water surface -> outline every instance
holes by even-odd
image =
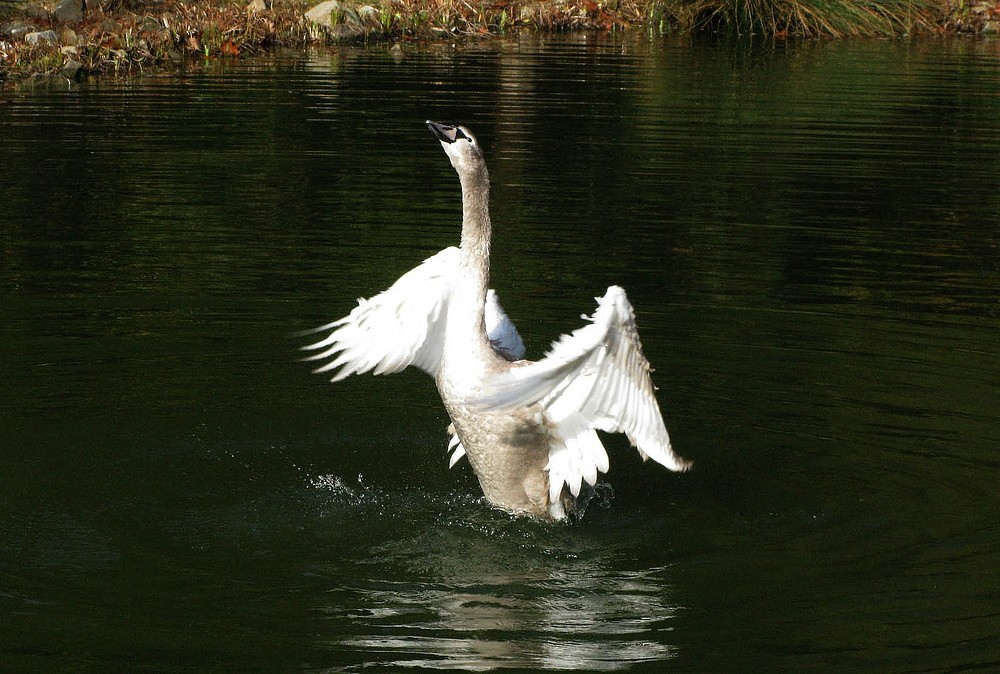
[[[424,668],[930,671],[1000,668],[996,647],[1000,527],[997,523],[1000,241],[1000,105],[998,43],[989,41],[847,42],[756,47],[581,35],[410,49],[402,59],[380,49],[282,55],[248,64],[216,65],[178,77],[6,93],[0,109],[3,221],[0,231],[0,420],[5,472],[0,506],[0,658],[10,670],[305,671]],[[458,183],[439,146],[421,125],[428,118],[468,123],[486,147],[493,181],[494,285],[536,358],[614,282],[629,292],[675,446],[698,469],[682,476],[639,461],[621,438],[610,438],[614,497],[572,527],[509,518],[485,505],[467,464],[447,470],[445,414],[429,379],[417,371],[329,384],[299,363],[290,333],[330,321],[458,237]]]

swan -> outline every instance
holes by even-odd
[[[425,122],[440,143],[461,180],[463,214],[460,246],[445,248],[399,278],[389,289],[368,299],[361,299],[349,315],[308,332],[330,334],[302,349],[314,352],[305,361],[326,361],[313,372],[334,372],[331,382],[359,373],[388,374],[414,365],[433,377],[450,419],[450,467],[466,456],[488,501],[498,508],[547,520],[566,520],[584,505],[581,489],[592,488],[609,467],[609,458],[596,431],[623,432],[645,460],[649,458],[674,471],[686,471],[692,464],[674,453],[655,395],[648,361],[643,354],[632,307],[622,287],[610,286],[583,327],[558,339],[543,360],[526,361],[523,341],[489,285],[491,226],[489,211],[489,176],[483,151],[475,136],[465,126]]]

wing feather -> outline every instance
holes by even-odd
[[[585,326],[558,339],[544,359],[500,374],[494,380],[494,392],[480,401],[484,407],[496,410],[508,410],[539,403],[552,425],[556,439],[552,444],[549,457],[550,497],[555,498],[565,483],[575,495],[579,491],[581,479],[593,485],[599,472],[607,472],[608,457],[594,430],[624,433],[644,459],[651,458],[671,470],[682,471],[690,468],[690,463],[675,454],[658,404],[650,375],[651,369],[643,353],[632,309],[623,289],[613,285],[598,302],[598,307]]]
[[[449,468],[452,468],[466,453],[460,439],[457,434],[454,424],[450,424],[447,430],[450,436],[447,452],[451,452],[451,456],[449,462]]]
[[[350,375],[371,371],[377,375],[397,372],[412,364],[435,377],[441,361],[445,319],[457,269],[459,248],[449,247],[432,256],[402,276],[388,289],[369,299],[359,299],[357,307],[347,316],[308,332],[332,331],[326,338],[301,348],[317,352],[304,359],[308,361],[330,360],[313,371],[319,373],[335,371],[331,381],[338,381]]]

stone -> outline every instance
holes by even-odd
[[[247,10],[251,12],[258,12],[265,11],[267,7],[265,0],[251,0],[247,5]]]
[[[365,31],[362,19],[359,15],[359,10],[338,0],[327,0],[315,6],[306,12],[305,19],[325,28],[329,37],[336,42],[346,42],[363,38]]]
[[[80,70],[83,66],[82,62],[74,59],[68,59],[63,67],[62,72],[63,76],[69,79],[74,79],[78,75]]]
[[[40,3],[36,2],[30,2],[21,6],[20,13],[25,16],[40,20],[48,21],[50,17],[50,13],[48,9]]]
[[[83,0],[61,0],[56,6],[53,11],[53,15],[58,22],[65,23],[75,24],[83,21]]]
[[[57,34],[52,30],[46,30],[44,31],[38,31],[26,34],[25,36],[25,40],[29,45],[48,44],[56,44],[59,39]]]
[[[342,17],[344,13],[344,6],[337,0],[326,0],[308,10],[305,14],[306,19],[331,29],[335,24],[334,17]]]
[[[0,37],[4,37],[14,39],[21,39],[27,34],[38,30],[37,26],[33,24],[21,21],[14,21],[0,25]]]
[[[364,36],[364,30],[355,22],[350,24],[340,24],[328,29],[331,38],[338,42],[348,42],[360,39]]]

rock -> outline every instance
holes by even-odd
[[[37,2],[29,2],[28,4],[21,6],[20,13],[25,16],[46,21],[48,21],[50,17],[50,11],[44,6]]]
[[[80,61],[73,59],[69,59],[62,68],[62,75],[68,79],[75,79],[83,65]]]
[[[341,24],[328,29],[330,37],[337,42],[348,42],[357,40],[363,37],[365,33],[363,29],[356,24]]]
[[[345,42],[359,39],[365,35],[365,28],[358,9],[337,0],[327,0],[315,6],[306,12],[305,16],[307,20],[324,27],[327,33],[332,40],[339,42]]]
[[[30,45],[47,44],[54,44],[58,42],[58,35],[52,30],[46,30],[28,33],[24,36],[25,41]]]
[[[323,26],[330,28],[339,23],[345,12],[344,7],[338,0],[326,0],[308,10],[305,14],[306,19]]]
[[[13,21],[0,25],[0,37],[15,39],[22,39],[26,34],[37,31],[38,27],[33,24],[20,21]]]
[[[59,50],[62,54],[70,56],[78,54],[78,49],[74,46],[64,46]]]
[[[265,11],[267,7],[265,0],[251,0],[247,5],[246,9],[251,12],[258,12]]]
[[[53,15],[58,22],[65,23],[75,24],[83,21],[83,0],[61,0],[56,6],[53,11]]]

